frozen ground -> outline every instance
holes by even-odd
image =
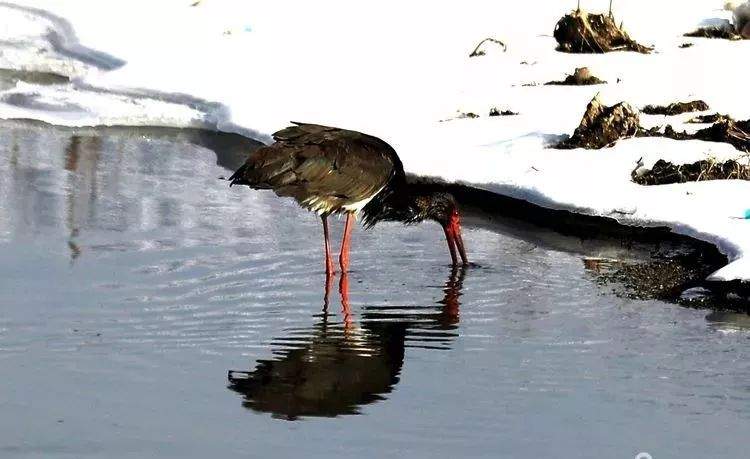
[[[575,6],[575,1],[541,0],[533,2],[457,2],[445,5],[432,2],[239,2],[204,0],[194,7],[191,1],[64,2],[38,0],[0,4],[0,67],[65,75],[71,82],[51,84],[21,81],[0,85],[0,117],[34,118],[65,125],[127,124],[136,125],[197,126],[236,132],[267,140],[270,133],[294,119],[367,131],[393,144],[410,172],[464,182],[546,206],[611,217],[632,225],[668,225],[678,232],[716,243],[733,262],[712,276],[716,280],[750,279],[750,223],[740,217],[750,205],[750,182],[725,181],[643,188],[630,182],[630,173],[641,156],[647,167],[661,157],[681,164],[710,156],[721,158],[742,156],[730,146],[696,141],[682,142],[663,139],[631,139],[602,151],[559,151],[545,148],[550,142],[573,132],[590,97],[599,92],[605,103],[625,100],[636,106],[702,98],[716,111],[748,119],[746,58],[750,43],[684,38],[683,33],[730,17],[720,1],[615,1],[615,14],[637,41],[656,46],[653,54],[570,55],[556,52],[552,32],[557,19]],[[583,64],[610,84],[588,87],[522,86],[561,78]],[[490,35],[507,43],[506,54],[490,47],[486,56],[469,59],[468,54],[479,41]],[[486,117],[492,106],[521,112],[517,117]],[[588,10],[604,11],[608,0],[582,1]],[[481,118],[441,121],[455,117],[457,110],[479,113]],[[649,126],[667,122],[663,116],[643,116],[642,123]],[[680,129],[685,116],[668,121]],[[692,48],[678,48],[684,42],[696,43]]]

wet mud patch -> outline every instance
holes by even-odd
[[[675,255],[669,258],[658,257],[653,260],[644,262],[634,262],[619,260],[589,258],[584,260],[585,269],[596,283],[616,296],[636,300],[656,300],[674,303],[685,307],[718,311],[750,312],[750,283],[734,282],[714,282],[701,280],[712,273],[713,261],[700,251]]]
[[[615,51],[632,51],[646,54],[651,52],[653,48],[642,45],[633,40],[621,25],[617,25],[614,18],[611,14],[591,14],[579,9],[561,18],[556,25],[554,31],[554,36],[558,43],[558,51],[573,53],[605,53]]]
[[[659,300],[680,303],[684,292],[696,288],[702,284],[701,280],[711,274],[713,268],[711,260],[706,260],[700,250],[688,253],[674,254],[669,257],[659,256],[650,261],[640,262],[591,258],[584,259],[584,265],[587,271],[600,286],[607,288],[616,296],[639,300]]]
[[[664,106],[656,105],[648,105],[642,108],[642,112],[651,115],[660,115],[673,116],[691,112],[705,111],[710,110],[709,104],[702,100],[695,100],[688,102],[676,102]]]
[[[593,75],[587,67],[582,67],[580,68],[576,68],[573,74],[567,75],[565,79],[558,81],[550,81],[544,84],[546,85],[554,85],[577,86],[591,85],[606,84],[607,82]]]

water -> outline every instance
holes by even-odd
[[[235,136],[213,136],[196,131],[127,129],[67,130],[20,122],[0,125],[0,458],[162,457],[201,458],[214,456],[273,457],[634,457],[643,450],[656,458],[747,457],[743,440],[750,425],[750,326],[746,315],[690,309],[653,300],[637,301],[617,296],[599,284],[579,253],[554,250],[525,229],[499,232],[501,225],[470,216],[464,235],[474,267],[453,272],[440,228],[430,224],[407,228],[386,223],[371,231],[355,230],[348,287],[341,290],[338,277],[326,288],[318,218],[267,192],[228,187],[218,177],[226,175],[254,145]],[[334,239],[341,235],[341,222],[335,222]],[[235,384],[228,384],[227,371],[234,370]],[[342,301],[349,304],[350,315],[342,314]]]

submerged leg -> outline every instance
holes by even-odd
[[[333,284],[333,279],[336,277],[332,274],[326,273],[326,277],[324,289],[324,299],[323,310],[324,314],[328,314],[328,308],[329,304],[330,294]]]
[[[350,306],[349,299],[349,283],[347,271],[343,271],[340,278],[339,287],[339,292],[341,296],[342,313],[345,330],[351,328],[352,322]]]
[[[457,253],[455,245],[454,238],[452,231],[447,225],[444,229],[445,234],[452,261],[452,266],[457,266],[458,262]]]
[[[349,253],[351,238],[351,234],[353,229],[354,223],[355,218],[353,213],[347,213],[347,217],[346,221],[345,226],[340,255],[340,264],[342,272],[348,272],[349,260]]]
[[[329,233],[327,219],[327,214],[323,214],[321,217],[323,225],[324,235],[325,252],[326,260],[326,275],[329,276],[335,274],[335,271],[330,248]]]

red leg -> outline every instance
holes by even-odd
[[[326,275],[329,276],[335,274],[335,271],[330,249],[329,234],[327,219],[327,215],[323,213],[322,218],[324,233],[325,254],[326,258]]]
[[[457,251],[455,245],[455,236],[451,227],[447,225],[444,229],[445,234],[452,261],[452,266],[457,266]]]
[[[347,213],[347,217],[344,232],[340,256],[340,265],[343,273],[348,272],[349,260],[349,253],[351,238],[351,234],[353,229],[354,223],[355,218],[353,213]]]
[[[339,287],[339,292],[341,296],[341,300],[343,320],[345,328],[346,329],[350,328],[352,322],[351,317],[350,305],[349,300],[349,283],[347,271],[343,271],[340,278]]]

